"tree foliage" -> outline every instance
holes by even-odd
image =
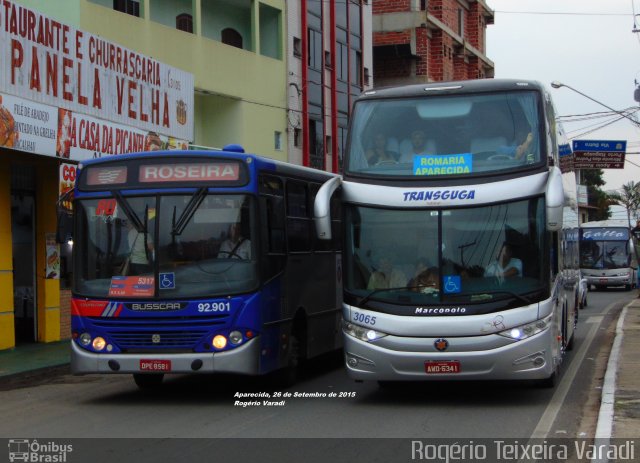
[[[621,206],[625,207],[630,228],[632,225],[631,218],[638,219],[638,212],[640,208],[640,184],[633,181],[630,181],[622,186],[621,192],[618,192],[609,194],[610,202]]]
[[[582,184],[587,186],[588,202],[589,205],[597,208],[597,210],[589,211],[589,221],[610,219],[610,213],[609,208],[611,201],[608,194],[600,188],[605,184],[603,177],[603,169],[586,169],[582,171]]]

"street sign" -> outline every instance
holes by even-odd
[[[599,169],[612,168],[623,169],[624,165],[626,149],[626,141],[604,140],[573,140],[574,166],[577,169]]]

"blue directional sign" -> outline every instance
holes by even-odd
[[[624,164],[627,142],[620,140],[573,140],[574,162],[574,167],[578,169],[593,169],[616,168],[620,169],[624,168]]]
[[[573,151],[588,152],[609,152],[626,153],[626,141],[596,140],[573,140]]]

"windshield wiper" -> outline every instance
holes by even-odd
[[[115,197],[117,202],[122,208],[126,216],[130,220],[137,232],[142,233],[147,233],[146,226],[147,221],[145,216],[145,223],[143,224],[136,213],[131,207],[127,200],[123,197],[119,191],[112,191],[113,196]]]
[[[374,294],[386,291],[409,290],[411,290],[417,288],[417,286],[404,286],[404,287],[382,288],[377,289],[373,290],[363,297],[359,302],[358,300],[358,305],[361,306],[365,304]]]
[[[523,295],[507,290],[494,290],[484,291],[485,290],[477,292],[471,293],[466,293],[452,294],[449,296],[470,296],[471,299],[475,298],[482,299],[482,296],[488,296],[498,294],[506,294],[528,304],[532,303],[531,299]]]
[[[201,187],[198,191],[194,193],[189,202],[175,224],[172,229],[172,235],[179,235],[183,232],[185,227],[196,211],[207,194],[207,190],[205,187]]]

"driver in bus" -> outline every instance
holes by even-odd
[[[218,258],[232,259],[251,260],[251,244],[250,240],[242,236],[241,231],[241,224],[239,223],[232,223],[229,228],[227,239],[223,241],[219,249]]]
[[[495,261],[490,264],[485,270],[484,275],[486,277],[497,277],[501,280],[505,278],[516,277],[522,277],[522,262],[520,259],[513,257],[512,247],[506,242],[503,244]]]

